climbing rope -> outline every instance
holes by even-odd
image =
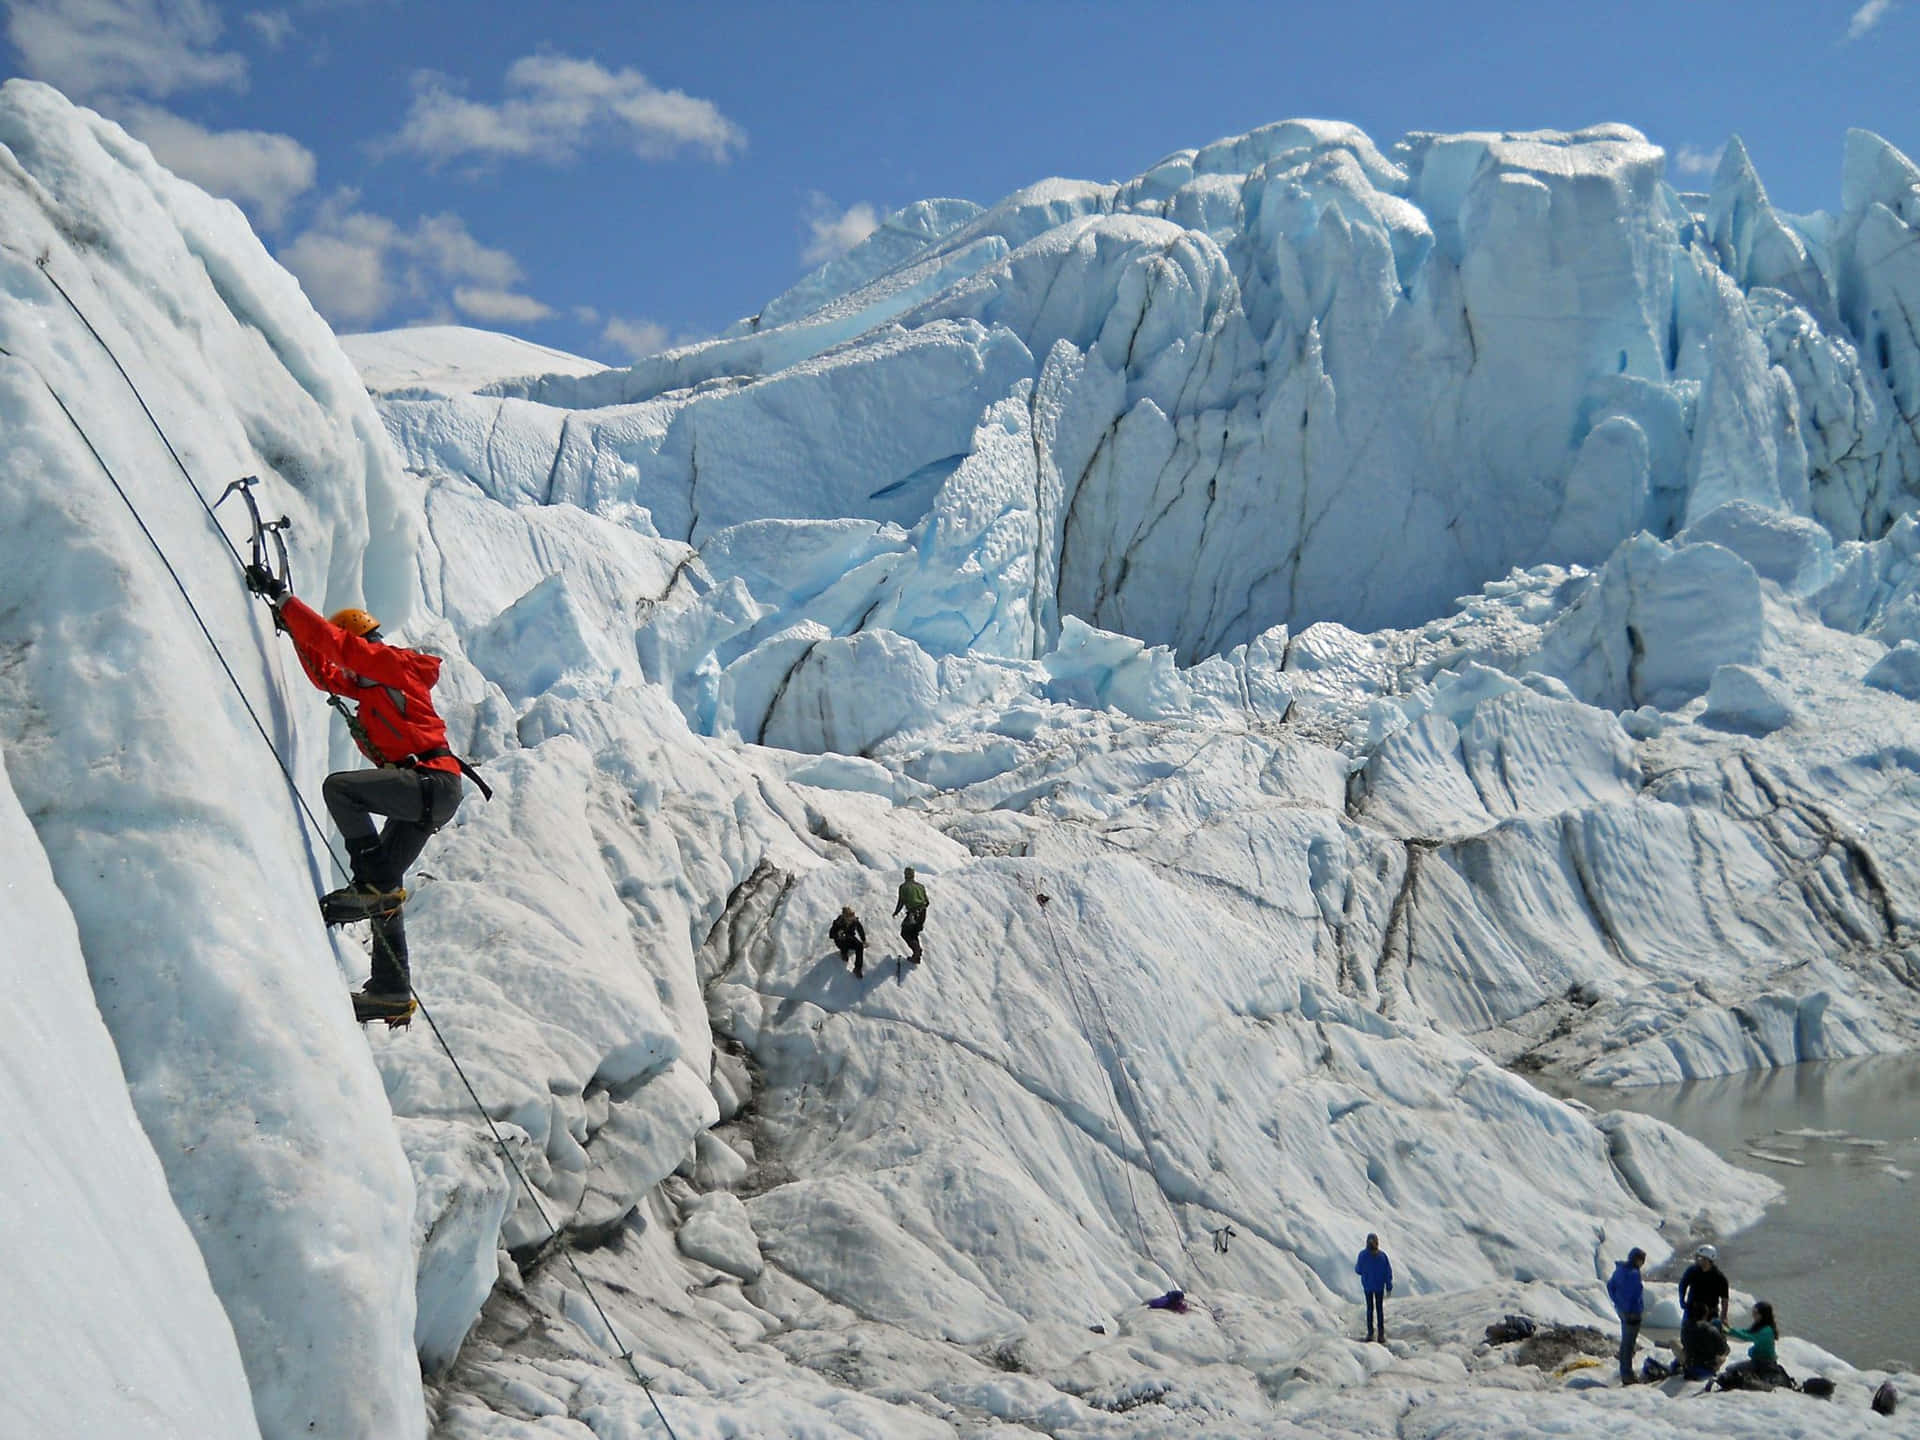
[[[1154,1170],[1149,1133],[1110,1018],[1090,977],[1080,976],[1099,1015],[1113,1059],[1115,1081],[1110,1096],[1110,1112],[1116,1133],[1120,1130],[1119,1115],[1111,1108],[1116,1100],[1126,1105],[1139,1138],[1149,1174]],[[1052,922],[1048,895],[1037,894],[1050,944],[1083,1035],[1091,1039],[1092,1032],[1072,978],[1073,968],[1067,963]],[[1151,1260],[1155,1259],[1134,1187],[1131,1166],[1123,1165],[1127,1183],[1128,1195],[1143,1253]],[[1199,1267],[1185,1239],[1175,1206],[1156,1179],[1155,1187],[1167,1207],[1173,1231],[1195,1272]]]
[[[169,574],[252,722],[288,782],[304,816],[342,877],[351,874],[303,795],[292,772],[225,657],[181,577],[137,507],[63,397],[37,365],[0,346],[0,353],[32,367],[115,491]],[[246,564],[134,382],[105,339],[48,269],[47,256],[40,256],[36,264],[114,364],[235,561],[243,569]],[[482,1101],[440,1028],[415,991],[409,993],[486,1124],[500,1152],[526,1192],[548,1230],[548,1243],[560,1244],[560,1232]],[[559,1246],[618,1352],[647,1396],[670,1440],[678,1438],[646,1379],[640,1373],[632,1349],[625,1344],[569,1248]]]
[[[518,1163],[430,1012],[414,992],[414,1001],[486,1123],[501,1154],[507,1161],[549,1231],[549,1243],[559,1241],[559,1231],[523,1169]],[[671,1440],[678,1439],[646,1380],[640,1373],[631,1347],[625,1346],[591,1284],[581,1270],[571,1249],[563,1246],[561,1251],[574,1276],[578,1280],[614,1345],[619,1347],[616,1357],[626,1362],[635,1380],[646,1394]]]
[[[295,798],[342,876],[347,876],[350,872],[334,851],[322,827],[299,789],[297,780],[280,755],[277,747],[248,698],[192,599],[181,577],[144,521],[138,509],[62,396],[35,366],[36,373],[133,517],[178,589],[257,730],[273,755]],[[0,353],[15,359],[23,358],[1,348]]]

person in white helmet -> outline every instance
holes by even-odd
[[[1717,1249],[1709,1243],[1697,1248],[1694,1263],[1681,1275],[1678,1290],[1683,1319],[1681,1334],[1682,1356],[1689,1379],[1711,1379],[1728,1347],[1722,1331],[1728,1316],[1730,1299],[1728,1279],[1717,1266]]]

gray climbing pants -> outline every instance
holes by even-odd
[[[382,767],[378,769],[331,773],[323,784],[323,801],[347,844],[356,880],[370,880],[387,889],[399,888],[430,837],[452,819],[463,798],[461,775],[435,770]],[[378,994],[405,993],[410,985],[409,953],[402,912],[397,911],[372,921],[372,974],[368,989]],[[385,817],[385,825],[376,828],[373,816]]]

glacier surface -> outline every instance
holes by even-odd
[[[1750,1225],[1775,1191],[1665,1126],[1550,1098],[1524,1072],[1631,1084],[1912,1047],[1920,1029],[1920,170],[1870,136],[1849,141],[1840,215],[1775,213],[1737,146],[1691,202],[1661,179],[1662,157],[1619,126],[1571,134],[1414,135],[1385,152],[1349,126],[1294,120],[1193,150],[1119,184],[1045,181],[990,207],[928,200],[717,339],[616,371],[466,332],[352,338],[365,383],[232,206],[208,200],[116,128],[29,83],[0,88],[0,732],[9,903],[51,956],[46,1005],[82,1090],[58,1125],[7,1132],[144,1218],[132,1253],[78,1209],[62,1240],[110,1285],[41,1301],[124,1351],[52,1358],[63,1389],[102,1377],[192,1435],[680,1436],[1920,1434],[1864,1408],[1877,1373],[1790,1336],[1783,1356],[1839,1380],[1833,1402],[1753,1394],[1673,1410],[1486,1343],[1503,1313],[1605,1326],[1610,1262],[1638,1243],[1666,1279],[1695,1240]],[[472,797],[414,872],[415,974],[435,1026],[368,1042],[346,1020],[363,953],[309,902],[329,859],[239,700],[242,691],[312,797],[328,767],[354,762],[239,584],[207,499],[258,472],[291,519],[295,582],[318,605],[361,603],[446,662],[437,701],[496,798]],[[1376,1229],[1400,1278],[1388,1347],[1354,1340],[1353,1254]],[[904,864],[935,900],[924,966],[912,968],[885,919]],[[853,903],[876,935],[868,980],[846,974],[825,940]],[[178,1330],[141,1332],[157,1274]],[[9,1113],[45,1121],[44,1089],[21,1089]]]

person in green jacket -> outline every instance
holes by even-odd
[[[1773,1307],[1769,1301],[1757,1301],[1754,1305],[1752,1327],[1748,1330],[1729,1326],[1725,1333],[1736,1339],[1750,1342],[1749,1359],[1753,1368],[1763,1370],[1777,1364],[1776,1347],[1778,1329]]]
[[[904,877],[897,894],[897,899],[893,914],[903,916],[900,927],[902,937],[908,945],[912,963],[921,964],[922,955],[919,937],[924,926],[929,901],[925,888],[916,881],[913,866],[904,868]]]
[[[1791,1384],[1791,1378],[1778,1363],[1776,1352],[1778,1328],[1772,1304],[1759,1300],[1754,1306],[1752,1323],[1749,1329],[1727,1327],[1725,1333],[1734,1338],[1751,1342],[1747,1359],[1720,1372],[1714,1384],[1721,1389],[1768,1389],[1777,1385]]]

